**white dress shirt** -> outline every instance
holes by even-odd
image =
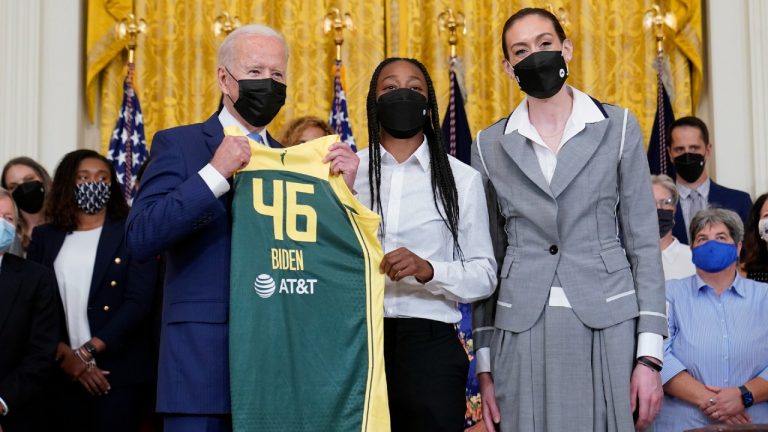
[[[433,278],[425,284],[420,283],[412,275],[397,282],[385,278],[385,317],[404,317],[421,318],[450,323],[457,323],[462,318],[456,303],[468,303],[488,297],[496,287],[496,266],[489,232],[487,208],[480,175],[476,170],[449,156],[450,165],[455,179],[458,196],[459,214],[458,239],[464,258],[463,264],[455,252],[453,238],[447,226],[436,209],[432,190],[429,148],[425,140],[405,162],[399,163],[381,146],[381,187],[379,192],[383,209],[383,234],[380,229],[379,235],[385,254],[403,246],[430,263],[434,270]],[[369,148],[359,151],[360,162],[355,183],[358,199],[369,208],[373,209],[369,183]]]
[[[65,313],[67,329],[71,347],[75,349],[91,339],[91,335],[87,312],[88,302],[99,239],[102,231],[102,227],[85,231],[75,231],[67,235],[54,262],[54,269]]]
[[[661,252],[665,280],[680,279],[691,276],[697,272],[692,261],[692,252],[689,246],[681,244],[677,239],[673,237],[673,242]]]
[[[228,181],[209,163],[197,172],[201,177],[217,198],[227,193],[230,188]],[[234,126],[239,127],[245,137],[249,134],[248,130],[223,106],[218,117],[223,128]],[[268,142],[266,128],[263,128],[259,133],[263,144],[267,145]]]
[[[604,120],[605,116],[592,99],[587,94],[567,85],[573,96],[573,104],[571,113],[566,123],[557,151],[552,151],[546,144],[534,126],[530,122],[527,97],[518,105],[510,116],[505,129],[505,135],[515,131],[532,141],[534,150],[541,170],[547,182],[551,183],[557,164],[557,153],[575,136],[585,129],[586,124],[598,122]],[[643,332],[638,335],[637,357],[650,356],[663,361],[663,336],[653,333]],[[562,287],[551,287],[548,306],[566,307],[572,308]],[[490,372],[490,349],[486,347],[478,350],[476,354],[477,362],[476,369],[477,373]]]

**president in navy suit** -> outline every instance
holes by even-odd
[[[745,192],[721,186],[710,179],[705,170],[705,165],[712,153],[712,144],[709,139],[709,132],[705,123],[697,117],[688,116],[675,120],[670,127],[670,133],[671,139],[668,148],[670,158],[674,163],[677,174],[676,183],[680,197],[675,215],[675,223],[673,229],[673,234],[681,243],[689,244],[688,234],[690,222],[698,211],[710,207],[715,207],[728,209],[738,213],[745,224],[752,205],[751,197]]]
[[[157,410],[164,414],[164,431],[231,431],[228,353],[228,317],[230,268],[231,204],[230,182],[232,175],[250,161],[251,153],[248,140],[244,137],[224,135],[224,127],[238,127],[243,134],[260,143],[274,147],[279,147],[265,129],[284,104],[286,91],[288,50],[283,35],[271,28],[261,25],[246,25],[232,32],[219,47],[218,85],[223,95],[223,108],[203,123],[183,126],[158,132],[154,137],[151,162],[145,173],[128,220],[127,239],[132,252],[141,257],[165,255],[166,265],[158,379]],[[355,176],[359,159],[343,142],[330,146],[326,159],[332,173],[343,175],[350,188]],[[271,391],[275,389],[254,389],[254,391]]]

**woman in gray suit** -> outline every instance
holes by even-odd
[[[658,242],[658,224],[646,158],[637,121],[626,109],[604,104],[565,83],[574,48],[556,17],[544,9],[526,8],[509,17],[502,34],[505,70],[527,95],[510,116],[480,132],[473,147],[472,165],[483,174],[499,271],[499,285],[493,297],[475,304],[474,330],[485,421],[487,430],[518,431],[624,431],[647,428],[658,411],[663,394],[659,374],[663,352],[663,336],[667,334],[664,285]]]

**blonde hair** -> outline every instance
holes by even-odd
[[[289,147],[297,144],[301,135],[307,128],[316,127],[323,130],[328,135],[333,134],[334,132],[326,121],[314,116],[304,116],[292,120],[286,127],[280,139],[280,143],[285,147]]]

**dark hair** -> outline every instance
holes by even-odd
[[[34,171],[41,180],[47,193],[50,189],[51,183],[51,178],[48,172],[41,164],[29,157],[22,156],[12,159],[6,163],[2,171],[2,176],[0,180],[0,184],[4,189],[9,189],[5,177],[10,168],[16,165],[23,165],[28,167]]]
[[[765,203],[768,199],[768,193],[765,193],[758,197],[751,209],[747,219],[744,241],[741,256],[744,270],[748,272],[764,272],[768,271],[768,247],[758,234],[758,226],[760,218],[760,213]]]
[[[107,206],[107,215],[114,219],[121,219],[127,216],[129,208],[122,194],[122,187],[112,164],[102,155],[92,150],[75,150],[65,155],[56,168],[50,198],[46,205],[46,215],[54,226],[67,231],[74,231],[77,227],[77,214],[79,209],[74,196],[77,172],[81,162],[86,159],[96,159],[105,163],[109,169],[111,181],[111,194]]]
[[[373,73],[367,98],[367,110],[369,141],[369,184],[373,209],[379,213],[382,219],[382,227],[385,222],[379,193],[381,184],[380,126],[378,117],[376,91],[378,78],[383,68],[392,63],[399,61],[409,62],[417,67],[425,77],[428,93],[428,120],[425,124],[423,131],[426,136],[429,149],[431,170],[430,171],[434,204],[439,214],[451,233],[454,244],[454,252],[463,262],[463,256],[458,239],[459,213],[458,195],[454,177],[450,165],[449,159],[443,142],[439,120],[439,111],[433,84],[426,67],[416,59],[394,57],[386,59],[379,64]],[[443,206],[438,205],[438,198]]]
[[[326,121],[314,116],[303,116],[295,119],[288,123],[281,137],[280,142],[283,146],[288,147],[298,144],[299,139],[301,135],[307,128],[314,127],[321,129],[325,134],[330,135],[335,133]]]
[[[669,127],[669,132],[668,136],[671,138],[667,142],[668,147],[672,145],[672,139],[671,141],[672,132],[675,128],[680,127],[691,127],[699,129],[703,141],[705,145],[709,145],[709,133],[708,129],[706,125],[702,120],[697,117],[691,116],[686,116],[675,120]]]
[[[501,38],[503,54],[505,59],[509,61],[505,36],[507,32],[518,20],[531,15],[536,15],[550,20],[561,43],[567,38],[564,29],[556,16],[546,9],[538,8],[523,8],[508,18],[504,25]]]

